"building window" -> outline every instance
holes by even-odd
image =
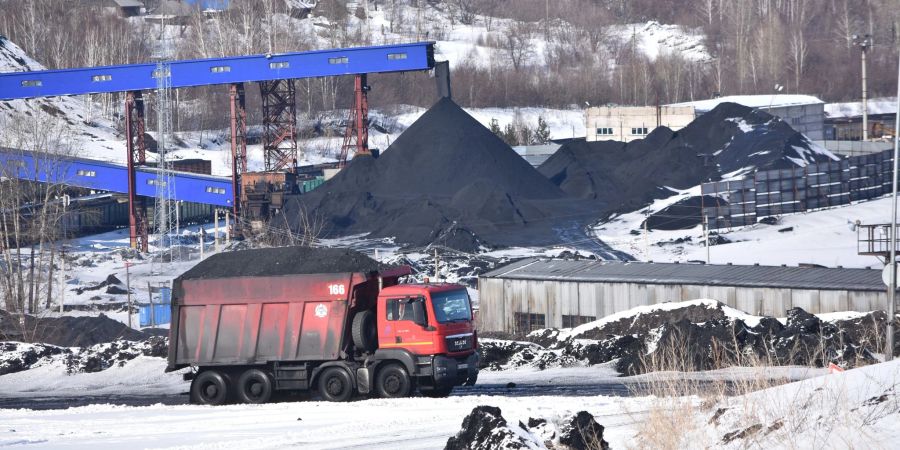
[[[38,87],[42,86],[42,81],[40,80],[25,80],[21,82],[21,86],[24,87]]]
[[[596,320],[596,317],[591,316],[571,315],[562,315],[562,328],[573,328]]]
[[[612,135],[613,133],[613,128],[607,128],[603,127],[601,128],[597,128],[596,130],[596,134],[599,135]]]
[[[546,319],[544,314],[524,313],[514,313],[515,325],[515,331],[521,333],[528,333],[535,330],[541,329],[546,327]]]
[[[223,188],[215,187],[211,186],[207,186],[206,188],[206,192],[208,193],[219,194],[225,194],[226,190]]]
[[[95,75],[93,76],[92,77],[92,81],[95,82],[104,82],[113,80],[111,75]]]
[[[388,59],[391,60],[403,60],[407,59],[407,53],[389,53],[388,55]]]
[[[646,127],[634,127],[636,128],[631,128],[631,134],[634,135],[644,135],[648,134],[648,128]]]
[[[348,57],[344,56],[340,57],[337,57],[329,58],[329,64],[347,64],[349,61]]]
[[[289,66],[289,62],[285,61],[281,61],[279,62],[270,62],[269,65],[270,69],[279,69],[288,68]]]
[[[80,169],[76,171],[76,175],[78,176],[89,177],[96,177],[96,172],[97,171]]]
[[[213,73],[223,73],[230,72],[231,70],[230,66],[214,66],[209,69]]]
[[[161,181],[156,179],[148,179],[147,182],[148,185],[155,185],[162,186],[166,186],[167,183],[165,181]]]
[[[792,117],[791,120],[791,125],[800,125],[801,123],[801,118],[797,117]]]

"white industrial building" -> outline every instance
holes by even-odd
[[[809,267],[787,267],[628,262],[585,260],[560,260],[531,258],[516,262],[482,275],[478,281],[480,330],[504,332],[524,332],[547,327],[571,327],[639,306],[697,299],[713,299],[751,314],[784,317],[787,310],[798,306],[811,313],[884,310],[886,306],[887,297],[880,270]]]
[[[599,141],[610,140],[626,142],[643,138],[658,126],[665,126],[673,130],[679,130],[694,120],[695,116],[694,108],[687,106],[662,106],[658,107],[650,106],[606,106],[587,108],[585,112],[586,141]]]
[[[742,95],[728,96],[705,100],[672,104],[667,106],[676,107],[693,107],[697,116],[701,115],[713,109],[721,103],[728,102],[759,109],[780,118],[786,122],[794,129],[802,133],[812,140],[824,140],[825,103],[819,98],[808,95],[792,95],[776,94],[774,95]]]

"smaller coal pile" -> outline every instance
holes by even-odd
[[[516,425],[510,425],[502,415],[501,411],[498,407],[482,405],[474,408],[470,414],[464,418],[460,432],[448,439],[445,450],[532,449],[602,450],[610,448],[604,438],[604,427],[596,422],[593,415],[585,411],[581,411],[558,424],[543,418],[529,418],[527,425],[521,422]]]
[[[435,243],[465,251],[478,250],[481,246],[542,245],[560,243],[556,228],[564,221],[574,221],[584,224],[596,218],[596,207],[571,198],[543,176],[501,140],[449,99],[444,98],[434,105],[413,124],[378,158],[358,157],[332,179],[312,192],[289,200],[284,209],[284,216],[294,231],[302,231],[304,216],[324,223],[328,236],[341,236],[365,233],[372,237],[395,237],[399,243],[420,246]]]
[[[204,260],[180,276],[181,280],[192,279],[211,279],[244,276],[275,276],[297,274],[359,272],[368,273],[386,267],[358,251],[340,248],[319,248],[294,246],[243,250],[219,253]]]
[[[702,208],[716,205],[723,206],[729,204],[724,200],[714,196],[705,195],[688,197],[666,207],[652,214],[645,220],[647,229],[652,230],[679,230],[692,228],[702,223]]]
[[[103,314],[95,317],[85,316],[66,316],[41,318],[29,315],[22,316],[22,320],[16,315],[0,310],[0,340],[12,340],[44,343],[66,347],[90,346],[122,339],[136,341],[145,339],[149,336],[142,332],[132,329],[120,322],[110,318]]]
[[[566,192],[581,198],[601,200],[609,205],[608,213],[633,211],[655,199],[669,197],[673,189],[684,189],[737,172],[747,173],[758,170],[800,167],[813,163],[839,159],[835,155],[816,145],[779,118],[759,110],[732,103],[722,103],[677,132],[664,127],[657,128],[644,139],[626,143],[611,141],[574,141],[565,145],[537,169]]]

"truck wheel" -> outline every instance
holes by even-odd
[[[377,330],[376,317],[373,311],[367,310],[358,312],[354,316],[352,324],[352,334],[353,342],[356,348],[368,352],[373,352],[377,349],[378,335]]]
[[[221,405],[225,403],[228,397],[228,384],[226,378],[220,373],[214,370],[209,370],[201,373],[193,380],[191,387],[191,398],[193,403],[208,405]]]
[[[351,398],[353,391],[352,379],[347,371],[337,367],[330,367],[323,370],[318,379],[318,389],[323,398],[328,401],[337,402],[347,401]]]
[[[435,398],[444,398],[449,396],[453,389],[452,385],[451,387],[436,388],[425,390],[420,389],[421,393],[424,397]]]
[[[398,364],[389,364],[380,370],[376,378],[376,391],[379,396],[383,398],[400,398],[409,396],[412,389],[412,383],[405,368]]]
[[[266,403],[271,399],[273,392],[273,383],[270,377],[263,371],[259,369],[249,369],[240,376],[236,387],[238,399],[244,403],[257,404]]]

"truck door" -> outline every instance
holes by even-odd
[[[434,345],[433,334],[426,330],[427,323],[427,315],[424,297],[404,297],[386,299],[386,325],[383,331],[380,347],[387,348],[403,348],[417,354],[433,354]]]

